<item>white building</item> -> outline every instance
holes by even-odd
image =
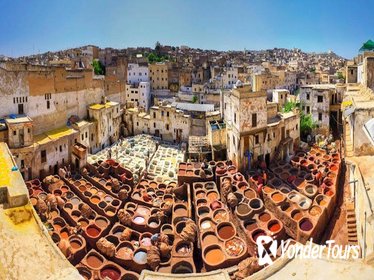
[[[125,99],[127,104],[133,104],[133,106],[137,107],[141,107],[148,111],[150,105],[151,99],[151,87],[149,82],[141,82],[139,83],[127,84],[126,87]]]
[[[238,68],[234,67],[227,67],[223,73],[222,76],[222,84],[223,88],[229,89],[233,88],[233,87],[238,79]]]
[[[127,78],[127,83],[130,84],[137,84],[141,82],[149,82],[149,71],[148,66],[142,66],[138,64],[133,63],[129,63],[128,65]]]

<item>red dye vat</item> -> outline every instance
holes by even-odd
[[[121,274],[116,269],[110,268],[104,268],[101,272],[101,274],[100,272],[102,278],[104,278],[106,277],[112,280],[115,280],[120,279]]]
[[[277,223],[273,223],[269,226],[269,230],[272,232],[278,232],[280,229],[280,225]]]
[[[88,227],[86,230],[88,235],[92,237],[97,237],[100,233],[100,232],[97,228],[93,227]]]

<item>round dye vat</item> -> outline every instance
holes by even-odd
[[[113,198],[110,196],[106,196],[105,195],[104,200],[109,203],[113,201]]]
[[[112,280],[116,280],[120,279],[121,275],[121,274],[117,269],[111,268],[103,268],[100,273],[101,277],[105,279],[107,278]]]
[[[138,216],[134,218],[133,221],[135,224],[140,224],[138,225],[143,224],[145,223],[145,218],[141,216]]]
[[[218,196],[216,192],[209,192],[207,195],[207,199],[211,201],[213,201],[217,200]]]
[[[99,191],[95,188],[91,188],[90,191],[92,194],[95,194]]]
[[[74,197],[75,198],[73,198],[70,200],[73,205],[77,205],[81,202],[80,201],[79,199]]]
[[[61,231],[59,230],[63,227],[61,225],[57,224],[53,224],[54,230],[57,231]]]
[[[263,213],[259,215],[259,219],[261,222],[265,222],[269,221],[271,217],[270,214],[266,213]]]
[[[225,258],[224,255],[223,251],[219,248],[213,248],[215,249],[211,249],[207,250],[206,254],[205,255],[206,262],[211,265],[217,265],[224,261]]]
[[[91,267],[96,269],[100,267],[102,264],[103,263],[101,259],[95,255],[90,255],[86,260],[88,265]]]
[[[133,254],[134,255],[132,250],[130,250],[132,249],[127,247],[123,247],[121,248],[117,251],[116,256],[121,259],[130,260],[133,258]]]
[[[256,242],[258,237],[267,235],[261,230],[257,230],[259,231],[255,231],[252,235],[253,240]]]
[[[178,216],[185,216],[187,212],[188,211],[184,208],[182,207],[176,207],[178,208],[174,209],[174,214]]]
[[[250,199],[252,198],[256,198],[254,197],[256,196],[253,190],[249,189],[244,192],[244,196]]]
[[[62,239],[68,239],[69,236],[67,232],[65,231],[61,232],[60,231],[60,235]]]
[[[148,247],[152,245],[151,240],[151,238],[149,237],[145,237],[140,241],[141,245],[142,245],[146,247]]]
[[[134,193],[133,193],[132,197],[135,199],[140,199],[141,198],[140,193],[136,192]]]
[[[134,254],[133,260],[139,264],[146,264],[147,262],[147,253],[143,251],[139,251]]]
[[[82,227],[86,227],[88,225],[88,221],[84,220],[82,220],[78,222],[80,223]]]
[[[100,200],[98,197],[91,197],[90,199],[92,203],[97,204],[101,201]]]
[[[217,244],[219,242],[217,236],[213,233],[208,233],[210,234],[206,234],[203,238],[203,243],[208,244]]]
[[[156,227],[160,224],[157,222],[153,221],[149,223],[149,226],[152,227]]]
[[[237,208],[238,213],[242,215],[245,214],[246,214],[250,211],[250,207],[246,204],[239,204],[239,206]]]
[[[280,224],[276,221],[272,221],[270,222],[269,223],[268,229],[272,232],[275,233],[279,231],[281,228]]]
[[[319,205],[322,206],[326,206],[327,202],[323,199],[319,201]]]
[[[292,214],[292,218],[297,221],[301,219],[303,216],[304,215],[300,212],[298,211]]]
[[[212,224],[210,220],[206,220],[201,223],[201,228],[204,230],[206,230],[212,227]]]
[[[182,245],[178,245],[176,249],[177,253],[181,254],[182,255],[187,255],[191,253],[191,246],[188,244],[180,244]]]
[[[56,211],[51,211],[50,214],[52,218],[54,218],[58,216],[58,212]]]
[[[68,187],[67,186],[63,186],[60,188],[63,193],[67,192],[68,191]]]
[[[95,238],[96,237],[100,234],[100,230],[95,227],[94,227],[91,226],[87,228],[86,231],[88,235]]]
[[[235,237],[235,238],[232,239],[226,242],[225,246],[225,250],[228,255],[231,256],[239,256],[244,251],[246,247],[244,243],[241,239]]]
[[[320,215],[322,211],[319,207],[315,206],[313,206],[309,211],[310,215],[314,216],[318,216]]]
[[[99,218],[95,220],[96,223],[99,227],[104,228],[108,225],[108,222],[104,219]]]
[[[313,225],[309,219],[304,219],[306,220],[302,220],[300,223],[300,229],[304,231],[310,231],[313,227]]]
[[[82,246],[81,243],[77,242],[79,241],[74,240],[69,242],[71,243],[70,244],[73,249],[78,249]]]
[[[278,203],[276,202],[281,202],[284,198],[285,197],[281,194],[279,193],[275,193],[271,196],[274,201],[274,202]]]
[[[235,234],[235,230],[233,226],[234,225],[228,224],[224,224],[226,225],[218,226],[218,234],[221,238],[226,240],[232,238]]]
[[[86,187],[84,185],[80,185],[79,188],[80,191],[82,192],[86,191]]]
[[[214,215],[213,219],[218,223],[224,221],[226,221],[228,218],[228,213],[224,210],[218,210]]]
[[[248,231],[251,231],[257,228],[257,225],[255,220],[250,220],[246,222],[245,227]]]

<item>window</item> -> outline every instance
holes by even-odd
[[[85,132],[85,138],[88,138],[88,132]]]
[[[50,102],[51,101],[47,100],[47,109],[50,109]]]
[[[166,124],[166,130],[169,130],[169,124]]]
[[[310,112],[310,106],[307,106],[306,109],[306,113],[309,114]]]
[[[153,118],[156,118],[156,112],[153,113]]]
[[[164,111],[161,111],[161,115],[163,118],[164,114]]]
[[[308,92],[306,95],[306,99],[309,100],[310,100],[310,94]]]
[[[139,126],[139,123],[137,121],[136,125]]]
[[[59,149],[61,153],[62,151],[62,146],[60,144]]]
[[[156,123],[153,123],[154,128],[156,128]]]
[[[45,163],[47,161],[46,156],[46,150],[42,150],[41,153],[41,163]]]
[[[296,130],[298,130],[298,124],[296,124]]]
[[[323,101],[323,96],[319,96],[317,97],[318,101],[317,99],[318,103],[322,103]]]
[[[167,117],[169,117],[169,112],[167,112]]]
[[[259,135],[255,135],[255,144],[259,144]]]
[[[15,129],[13,132],[14,137],[16,134],[17,136],[17,131]]]
[[[318,113],[318,120],[321,121],[322,121],[322,113]]]
[[[257,114],[255,113],[253,114],[252,115],[252,127],[256,127],[257,125]]]
[[[237,122],[236,119],[236,113],[234,113],[234,122],[236,123]]]

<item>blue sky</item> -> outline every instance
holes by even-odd
[[[166,45],[185,45],[207,49],[228,50],[259,49],[278,47],[292,48],[296,47],[308,52],[333,50],[338,54],[348,58],[355,56],[364,41],[374,38],[374,1],[354,0],[219,0],[135,0],[128,1],[100,0],[38,0],[32,1],[0,0],[0,54],[15,56],[25,55],[52,50],[52,51],[89,44],[94,44],[99,46],[120,48],[140,46],[153,46],[157,40]]]

